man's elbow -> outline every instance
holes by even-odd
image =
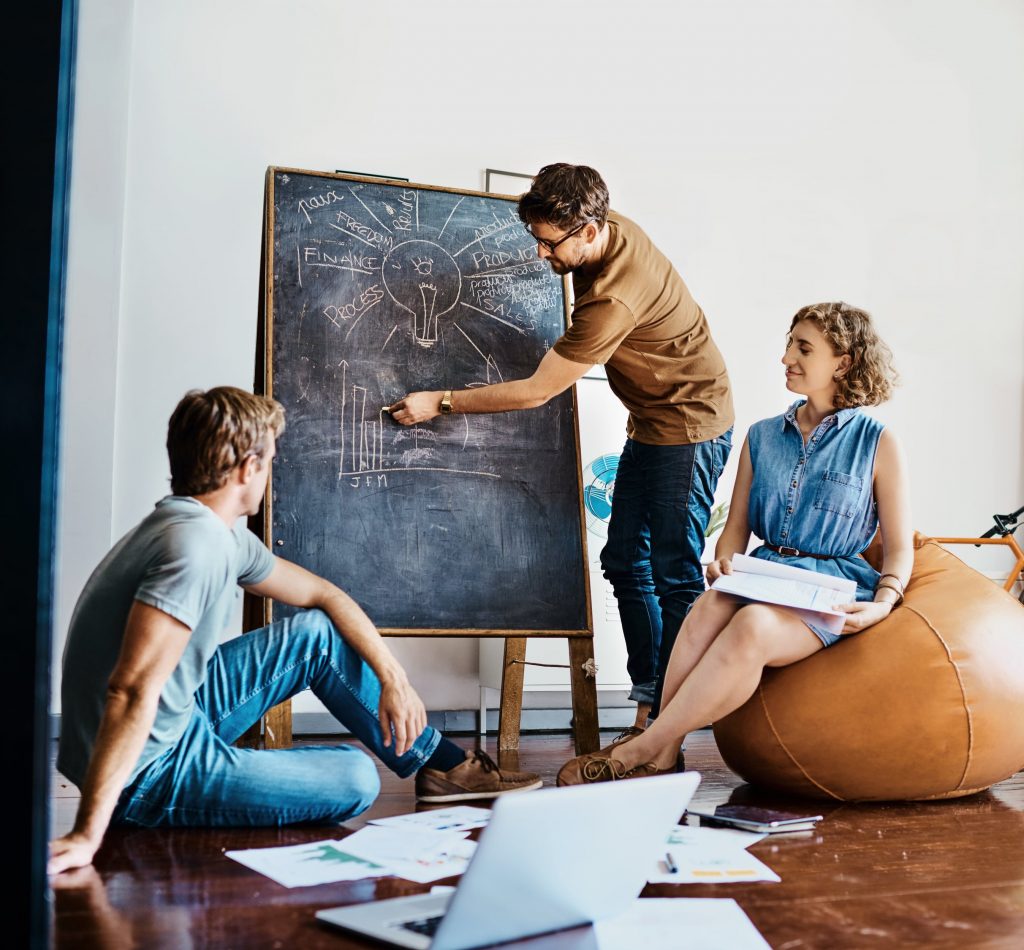
[[[542,380],[531,380],[531,385],[522,400],[520,408],[531,409],[541,407],[566,390],[571,384],[565,385]]]
[[[542,392],[537,394],[531,393],[522,403],[520,408],[525,409],[534,409],[543,406],[558,393],[548,393]]]
[[[106,703],[109,708],[116,708],[125,709],[152,706],[155,710],[160,694],[160,687],[155,684],[142,680],[132,678],[120,677],[115,673],[108,682],[106,692]]]

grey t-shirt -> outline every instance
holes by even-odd
[[[130,609],[136,599],[168,614],[192,630],[184,654],[161,692],[154,724],[128,783],[182,736],[192,713],[195,692],[205,680],[208,665],[232,616],[240,585],[257,584],[271,574],[274,556],[240,520],[232,530],[208,507],[191,497],[168,496],[157,503],[153,512],[117,543],[92,574],[75,607],[64,652],[62,687],[62,722],[57,768],[75,784],[82,785],[104,709],[108,681],[119,654]]]

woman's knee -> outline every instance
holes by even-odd
[[[731,658],[743,661],[764,663],[771,641],[775,617],[771,608],[758,604],[753,604],[741,608],[726,625],[718,639],[722,650]]]
[[[708,590],[699,596],[687,613],[680,630],[680,637],[695,638],[705,642],[717,635],[725,626],[735,610],[735,599],[716,591]]]

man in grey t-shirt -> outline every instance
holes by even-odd
[[[416,772],[416,797],[423,801],[460,801],[540,787],[539,775],[500,770],[482,751],[468,754],[427,725],[425,707],[366,614],[337,586],[269,552],[239,519],[259,510],[284,418],[278,403],[231,387],[187,393],[171,417],[167,438],[173,493],[110,551],[90,578],[73,614],[64,656],[59,769],[83,791],[73,830],[51,843],[50,874],[90,864],[111,821],[146,826],[275,825],[301,821],[343,821],[370,807],[380,788],[375,764],[364,752],[342,745],[263,751],[236,748],[231,744],[270,708],[309,687],[340,722],[402,778]],[[305,610],[262,629],[220,644],[242,588]]]

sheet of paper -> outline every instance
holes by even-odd
[[[769,836],[764,832],[755,832],[729,828],[711,827],[698,824],[682,824],[675,826],[669,834],[666,842],[669,846],[698,847],[722,849],[747,848]]]
[[[649,950],[677,950],[681,947],[698,947],[702,950],[771,950],[769,946],[737,903],[730,899],[680,898],[648,898],[636,900],[624,914],[594,924],[599,950],[635,950],[639,947]]]
[[[805,582],[821,587],[830,588],[852,596],[856,590],[856,583],[846,578],[838,577],[764,559],[738,554],[732,558],[733,569],[746,573]]]
[[[413,828],[397,828],[368,825],[342,841],[345,851],[386,868],[386,872],[421,884],[463,873],[476,847],[476,843],[466,838],[466,832],[442,832]]]
[[[360,879],[386,875],[392,872],[379,864],[351,854],[344,849],[342,843],[334,840],[325,840],[299,845],[225,852],[227,857],[289,888]]]
[[[761,861],[745,851],[696,853],[673,848],[669,851],[678,869],[675,873],[670,872],[664,858],[658,862],[656,869],[648,875],[648,882],[661,884],[724,883],[780,882],[780,877]]]
[[[423,856],[417,859],[403,862],[393,861],[389,866],[393,875],[418,883],[426,883],[463,874],[477,847],[477,843],[468,839],[460,839],[454,841],[443,850],[429,857]]]
[[[722,575],[713,582],[713,589],[763,602],[795,607],[827,614],[835,614],[834,605],[846,602],[840,593],[833,589],[787,579],[736,572],[728,575]]]
[[[669,834],[662,853],[657,856],[654,867],[648,875],[648,881],[652,883],[682,884],[697,883],[777,882],[781,880],[769,867],[745,850],[750,845],[764,838],[765,834],[678,824]],[[678,870],[671,873],[665,855],[670,855]]]
[[[385,827],[408,828],[450,832],[465,831],[485,827],[491,816],[490,809],[464,805],[420,812],[416,813],[371,819],[369,824]]]
[[[466,832],[440,832],[427,829],[382,827],[377,825],[368,825],[342,840],[346,850],[367,860],[385,865],[393,861],[415,860],[421,857],[430,857],[442,851],[453,842],[465,839]]]

